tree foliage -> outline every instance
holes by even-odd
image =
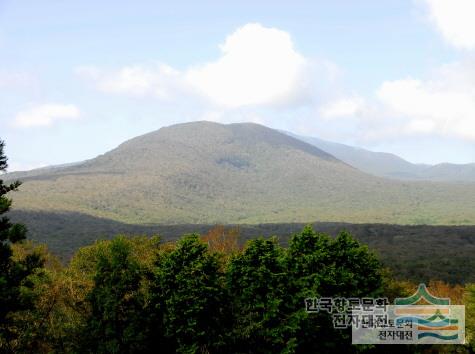
[[[91,314],[87,322],[85,342],[87,350],[96,353],[122,353],[139,352],[145,348],[148,327],[144,324],[145,297],[140,288],[140,282],[143,276],[142,270],[137,262],[130,257],[131,250],[124,238],[117,238],[111,242],[108,253],[104,252],[99,255],[94,278],[94,286],[86,299],[91,304]]]
[[[40,256],[36,253],[32,253],[19,260],[13,259],[12,245],[23,241],[26,237],[27,228],[24,225],[11,223],[8,218],[3,215],[9,211],[12,203],[11,199],[7,197],[7,194],[17,190],[21,183],[18,181],[6,184],[0,178],[0,350],[7,352],[15,350],[18,345],[18,339],[22,334],[15,320],[15,314],[20,311],[24,311],[31,308],[33,304],[32,292],[28,291],[34,286],[30,277],[43,263]],[[4,142],[0,140],[0,173],[4,172],[7,167],[7,159],[4,153]]]
[[[276,239],[265,240],[261,238],[249,242],[243,253],[232,258],[227,270],[227,287],[232,297],[231,304],[233,312],[233,326],[231,335],[235,352],[280,352],[292,343],[287,343],[291,337],[292,328],[289,327],[288,319],[290,312],[291,298],[289,297],[284,253],[277,243]]]
[[[184,237],[178,242],[176,248],[170,252],[162,254],[157,261],[153,300],[155,307],[155,318],[162,319],[162,323],[156,327],[162,327],[165,342],[171,352],[191,353],[196,352],[216,352],[225,345],[223,325],[226,321],[226,299],[223,284],[223,276],[221,269],[220,258],[218,254],[208,252],[207,245],[200,241],[198,235],[191,234]]]

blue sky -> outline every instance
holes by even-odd
[[[0,137],[6,141],[11,171],[92,158],[113,148],[125,140],[170,124],[204,119],[225,122],[253,121],[276,128],[382,151],[393,152],[413,162],[436,163],[446,161],[460,163],[475,162],[475,26],[471,20],[475,15],[475,0],[347,1],[202,1],[198,2],[124,1],[0,1]]]

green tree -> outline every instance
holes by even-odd
[[[0,178],[0,287],[0,351],[7,352],[14,351],[18,341],[14,340],[20,335],[13,322],[15,312],[26,310],[32,307],[34,300],[31,292],[27,290],[32,288],[33,284],[29,279],[36,269],[42,266],[43,262],[40,256],[36,253],[30,254],[21,260],[17,261],[12,258],[12,250],[11,245],[20,242],[25,239],[27,230],[24,225],[11,223],[6,216],[1,216],[8,212],[13,201],[7,197],[7,193],[17,190],[21,183],[17,181],[7,184]],[[4,153],[4,142],[0,140],[0,173],[5,172],[7,167],[7,159]]]
[[[330,246],[332,242],[331,238],[327,235],[322,233],[316,233],[311,226],[306,226],[301,233],[294,234],[291,238],[286,256],[288,270],[293,280],[294,293],[298,295],[301,301],[307,297],[314,297],[322,294],[322,290],[320,284],[325,281],[324,277],[325,269],[331,262]]]
[[[292,351],[295,341],[293,335],[295,328],[290,320],[290,315],[293,310],[288,288],[290,280],[286,271],[284,259],[284,251],[278,244],[276,238],[264,239],[260,238],[249,242],[243,253],[237,255],[232,258],[227,270],[227,288],[232,297],[233,323],[232,335],[234,352],[244,352],[263,353],[287,351]]]
[[[226,324],[226,300],[219,254],[209,252],[206,244],[201,241],[197,235],[186,235],[178,242],[175,249],[161,254],[157,262],[155,282],[153,290],[153,306],[155,306],[155,320],[162,321],[166,343],[160,343],[156,342],[155,347],[159,346],[161,351],[188,353],[203,352],[222,352],[225,344]],[[159,335],[155,336],[160,339]]]
[[[55,257],[49,253],[44,247],[40,247],[45,263],[45,269],[46,277],[39,279],[35,286],[35,290],[38,294],[35,309],[24,315],[29,325],[22,332],[29,334],[30,342],[36,341],[43,345],[42,350],[36,348],[28,352],[61,353],[87,352],[97,348],[96,344],[89,334],[91,322],[92,307],[90,295],[95,287],[97,278],[97,270],[100,261],[104,257],[111,259],[111,246],[116,240],[102,240],[78,250],[70,261],[67,267],[63,267]],[[125,243],[130,250],[129,261],[139,263],[141,274],[151,273],[160,244],[158,237],[137,236],[129,238],[122,237],[120,241]],[[140,298],[147,299],[149,289],[147,277],[141,276],[140,285]],[[28,253],[32,245],[27,243],[13,246],[14,255]],[[145,328],[149,316],[144,316],[142,323]],[[147,312],[146,305],[143,312]],[[29,328],[33,329],[28,333]]]
[[[352,352],[361,349],[351,345],[349,331],[335,330],[330,314],[323,312],[316,314],[310,314],[303,311],[305,298],[322,297],[344,298],[353,297],[368,297],[381,295],[383,274],[381,265],[375,256],[367,248],[351,237],[349,233],[343,231],[334,239],[325,234],[315,232],[311,226],[306,226],[302,232],[294,235],[290,241],[287,256],[288,279],[291,284],[290,288],[293,303],[295,307],[293,315],[294,321],[298,323],[298,339],[296,347],[298,352],[329,353],[337,351],[346,352]]]
[[[130,246],[122,236],[111,242],[109,248],[98,256],[93,288],[86,298],[89,302],[91,307],[91,314],[87,322],[87,328],[84,340],[88,351],[96,353],[133,353],[144,352],[147,347],[148,330],[147,321],[145,314],[145,297],[140,287],[141,281],[144,277],[141,267],[131,256]]]
[[[322,281],[320,287],[323,295],[328,294],[346,296],[360,297],[367,296],[378,296],[382,295],[383,276],[383,269],[381,264],[375,254],[369,250],[367,246],[361,244],[346,231],[342,231],[338,235],[331,243],[330,248],[330,261],[325,270],[326,279]]]

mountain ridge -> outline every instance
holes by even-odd
[[[444,162],[436,164],[418,163],[412,163],[392,153],[378,151],[374,151],[359,147],[341,143],[329,141],[316,137],[298,135],[289,131],[279,130],[280,132],[297,139],[314,147],[331,156],[361,171],[375,176],[401,180],[412,180],[450,182],[475,182],[475,163],[457,164],[456,163]],[[31,178],[42,174],[45,172],[56,172],[72,166],[82,165],[95,158],[72,163],[47,166],[26,171],[15,171],[6,174],[8,178]],[[200,123],[213,125],[218,123],[207,121],[198,121],[183,124],[195,124]],[[160,129],[139,136],[141,137],[152,135],[160,130]],[[259,124],[251,123],[231,123],[234,124],[251,125],[259,126]],[[116,149],[129,142],[137,138],[136,137],[126,141],[119,145]],[[101,154],[96,157],[97,158],[105,154]],[[162,127],[166,129],[170,127]]]
[[[441,163],[433,165],[427,164],[418,164],[412,163],[394,154],[385,152],[377,152],[354,146],[324,140],[319,138],[299,135],[289,132],[284,132],[287,134],[301,140],[313,145],[329,153],[348,164],[362,171],[376,176],[402,180],[419,180],[451,182],[475,182],[475,163],[462,164],[446,163]]]
[[[239,123],[226,125],[208,122],[194,122],[170,126],[126,141],[107,153],[79,164],[25,178],[21,191],[14,195],[16,208],[27,210],[63,211],[76,212],[132,223],[238,223],[326,221],[449,224],[475,224],[475,184],[466,183],[448,184],[444,183],[395,181],[366,174],[316,147],[267,127],[256,124]]]

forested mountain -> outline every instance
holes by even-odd
[[[461,164],[443,163],[434,165],[424,164],[414,164],[409,162],[394,154],[383,152],[376,152],[365,149],[343,144],[328,141],[314,137],[301,136],[286,132],[290,135],[325,151],[352,166],[364,172],[378,176],[401,180],[425,180],[455,182],[475,182],[475,163],[467,164]]]
[[[226,125],[208,122],[195,122],[167,127],[127,141],[110,152],[79,164],[39,170],[23,175],[17,173],[14,177],[24,181],[21,191],[15,195],[15,209],[29,210],[77,212],[130,223],[242,223],[327,221],[449,224],[475,224],[475,183],[403,182],[371,176],[357,169],[312,145],[272,129],[260,125],[243,123]]]

